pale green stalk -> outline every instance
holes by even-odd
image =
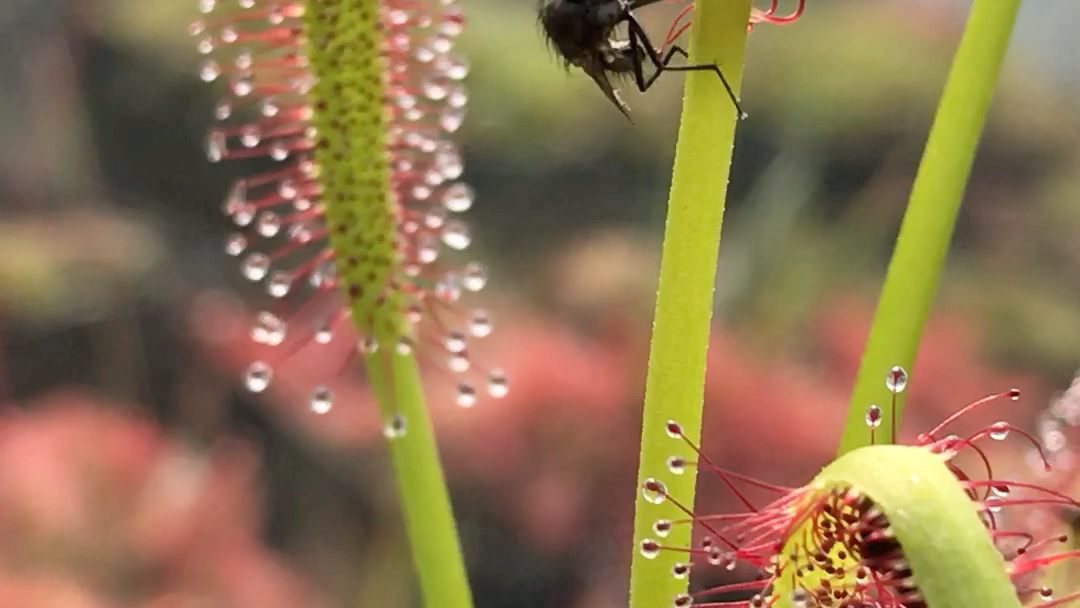
[[[891,396],[885,385],[886,374],[892,366],[899,365],[910,371],[916,356],[920,339],[944,265],[954,227],[1021,0],[975,0],[946,85],[913,187],[856,381],[839,452],[843,454],[870,442],[870,434],[864,419],[867,406],[878,403],[887,414]],[[878,441],[891,441],[890,420],[886,419],[876,433]],[[896,415],[899,420],[904,403],[901,399],[896,405]]]
[[[455,522],[430,420],[425,403],[422,386],[415,357],[411,354],[377,352],[366,357],[369,376],[376,394],[383,417],[391,426],[396,415],[405,425],[389,435],[404,433],[389,442],[395,480],[425,606],[445,608],[470,608],[473,604]]]
[[[656,520],[686,517],[673,503],[693,507],[696,481],[693,471],[679,476],[669,471],[665,461],[674,454],[694,459],[687,445],[665,433],[666,420],[677,420],[685,436],[696,443],[700,438],[706,355],[709,340],[717,257],[738,113],[712,71],[688,72],[668,208],[645,396],[630,586],[630,605],[635,608],[667,608],[676,596],[686,592],[687,582],[672,575],[672,566],[678,561],[688,561],[687,555],[664,551],[650,560],[638,550],[643,539],[653,537],[651,527]],[[698,2],[690,38],[691,63],[717,62],[737,92],[741,81],[750,7],[750,0]],[[645,499],[639,488],[649,477],[662,481],[671,499],[657,505]],[[689,528],[680,525],[662,540],[666,545],[689,546]]]

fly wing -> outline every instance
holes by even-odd
[[[611,83],[607,73],[599,63],[600,62],[592,62],[582,65],[582,69],[591,77],[608,99],[632,122],[629,106],[622,100],[617,89]]]

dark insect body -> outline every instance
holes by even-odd
[[[738,99],[718,65],[711,63],[672,66],[671,62],[677,53],[688,59],[687,51],[673,44],[662,54],[652,43],[632,11],[661,0],[540,0],[538,18],[549,43],[559,54],[567,67],[572,65],[580,68],[591,77],[608,99],[629,119],[631,111],[611,82],[610,76],[632,76],[639,91],[646,92],[665,71],[711,71],[716,73],[741,117],[745,117]],[[615,39],[615,29],[625,22],[629,37],[625,40]],[[651,62],[656,71],[646,78],[645,61]]]

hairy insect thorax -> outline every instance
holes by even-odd
[[[610,51],[610,39],[617,24],[623,17],[625,12],[620,1],[609,1],[595,2],[576,0],[542,0],[539,12],[539,19],[549,42],[560,55],[567,65],[581,65],[591,59],[601,58],[605,50]]]

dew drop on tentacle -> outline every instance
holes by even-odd
[[[642,496],[649,502],[655,504],[661,504],[667,499],[666,486],[661,482],[653,478],[647,478],[642,485]]]
[[[643,539],[640,544],[640,552],[642,556],[648,559],[654,559],[659,555],[661,548],[659,543],[652,539]]]
[[[677,422],[673,420],[668,420],[665,425],[665,429],[669,437],[674,438],[680,438],[683,436],[682,433],[681,425]]]
[[[864,420],[867,426],[872,429],[879,427],[882,422],[883,414],[881,409],[877,404],[872,404],[867,409]]]
[[[246,237],[241,234],[235,233],[230,235],[226,238],[224,250],[227,254],[234,257],[238,256],[246,250],[248,243]]]
[[[406,435],[407,427],[407,422],[405,417],[399,413],[395,413],[386,420],[383,427],[383,433],[384,437],[390,440],[398,439]]]
[[[315,413],[321,415],[326,414],[331,410],[333,403],[333,394],[331,390],[324,386],[318,386],[312,394],[310,401],[311,410]]]
[[[261,253],[252,253],[242,262],[242,272],[245,278],[251,281],[259,281],[266,277],[269,271],[271,265],[270,260],[267,256]]]
[[[442,230],[441,239],[449,247],[456,250],[465,250],[471,243],[471,235],[468,228],[464,223],[456,221],[447,221]]]
[[[1008,437],[1010,428],[1007,422],[1000,421],[990,425],[988,434],[991,439],[998,441],[1003,441]]]
[[[670,520],[663,519],[655,521],[652,528],[657,536],[662,538],[668,536],[671,530],[673,525]]]
[[[444,345],[447,351],[451,353],[460,353],[465,351],[467,347],[467,338],[461,331],[450,331],[444,339]]]
[[[319,326],[316,330],[314,336],[315,341],[320,344],[327,344],[331,342],[333,338],[333,331],[327,323]]]
[[[492,397],[499,399],[507,396],[509,392],[509,381],[505,371],[496,369],[489,372],[488,377],[487,386],[488,394]]]
[[[712,547],[708,552],[706,560],[709,565],[716,566],[721,566],[724,562],[725,557],[723,551],[716,547]]]
[[[472,385],[462,383],[457,387],[455,401],[457,405],[463,408],[470,408],[476,404],[477,400],[477,396],[476,389],[471,386]]]
[[[215,163],[219,162],[224,159],[227,147],[226,136],[220,131],[216,130],[212,130],[208,133],[205,146],[207,158],[210,162]]]
[[[474,201],[475,195],[471,187],[464,183],[457,183],[445,189],[442,199],[443,205],[449,212],[460,213],[468,211],[471,207]]]
[[[479,338],[486,337],[492,333],[493,325],[489,315],[486,310],[475,310],[470,314],[469,323],[469,333],[473,336]]]
[[[448,359],[448,368],[455,373],[463,373],[469,370],[471,366],[471,362],[467,354],[463,351],[457,353],[453,353]]]
[[[267,363],[260,361],[254,361],[247,369],[245,373],[244,382],[247,389],[254,393],[260,393],[266,390],[270,384],[273,374],[272,369]]]
[[[672,456],[667,459],[667,467],[670,472],[675,475],[681,475],[685,472],[686,466],[686,461],[684,458],[677,456]]]
[[[205,60],[200,69],[200,78],[206,83],[212,82],[220,76],[221,72],[220,66],[214,60]]]
[[[464,267],[462,277],[462,284],[468,291],[477,292],[484,288],[487,282],[488,275],[486,267],[476,262],[471,262]]]
[[[362,353],[369,355],[376,353],[379,347],[376,339],[371,336],[366,336],[361,338],[358,345],[358,350]]]
[[[256,314],[256,320],[252,327],[251,334],[252,340],[257,343],[273,346],[280,345],[286,337],[287,323],[275,315],[269,312],[263,311]]]
[[[281,271],[275,271],[270,277],[266,285],[267,293],[274,298],[283,298],[288,295],[292,285],[293,279],[289,273]]]
[[[908,375],[905,369],[900,366],[893,366],[886,376],[885,384],[887,389],[891,392],[895,394],[901,393],[906,389],[908,381]]]

